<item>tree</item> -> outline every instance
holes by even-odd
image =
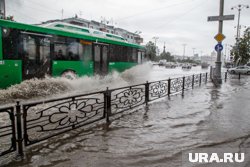
[[[170,55],[172,54],[169,52],[167,52],[163,51],[160,55],[160,59],[164,59],[168,61],[169,62],[173,62],[174,61],[174,57]]]
[[[156,56],[156,48],[155,44],[151,41],[150,41],[146,44],[145,49],[146,49],[146,53],[145,53],[147,58],[153,61],[155,61],[157,59]]]
[[[233,47],[233,48],[231,52],[231,56],[235,57],[234,58],[234,63],[237,65],[241,65],[239,64],[243,65],[247,63],[248,61],[249,63],[250,57],[250,27],[248,27],[245,31],[243,37],[238,40],[240,41],[236,42],[236,43]]]

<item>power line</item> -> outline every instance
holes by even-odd
[[[204,5],[209,1],[204,1],[206,2],[202,2],[190,9],[183,13],[177,17],[174,18],[174,19],[164,23],[165,24],[161,24],[161,25],[156,27],[156,29],[161,28],[163,26],[168,25],[179,20],[183,17],[199,8],[199,7]]]
[[[121,18],[118,18],[119,22],[121,20],[123,20],[133,17],[146,14],[150,14],[154,11],[157,11],[168,8],[175,6],[179,6],[192,1],[196,1],[194,0],[185,0],[187,1],[182,1],[182,2],[170,5],[165,6],[160,8],[157,8],[141,12],[139,12],[135,14],[125,17]]]

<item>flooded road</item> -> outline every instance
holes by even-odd
[[[21,162],[13,162],[5,166],[21,166],[26,167],[30,166],[85,167],[152,167],[171,167],[188,166],[182,159],[182,151],[204,147],[225,149],[230,148],[242,149],[250,147],[250,102],[250,76],[240,80],[234,79],[229,80],[220,87],[215,88],[211,83],[185,92],[184,97],[180,95],[176,95],[158,100],[140,108],[130,114],[125,114],[120,118],[115,120],[109,125],[101,125],[88,130],[78,129],[57,137],[48,140],[35,146],[26,148],[26,158]],[[181,71],[181,69],[175,69],[171,71],[160,67],[153,67],[152,71],[149,75],[152,80],[165,79],[169,77],[176,77],[201,72],[198,66],[191,71]],[[246,162],[245,166],[249,166],[250,162]]]
[[[145,83],[146,81],[150,81],[166,79],[170,77],[179,77],[185,75],[189,75],[196,74],[202,72],[208,71],[208,69],[202,70],[200,66],[194,67],[190,70],[183,70],[179,67],[174,69],[166,69],[165,67],[153,66],[150,62],[145,64],[139,65],[127,70],[122,73],[114,72],[104,77],[102,76],[98,76],[90,77],[86,76],[77,78],[73,80],[68,79],[61,77],[54,78],[48,77],[44,79],[36,79],[26,80],[19,84],[11,86],[7,89],[3,90],[0,89],[0,106],[6,104],[13,103],[17,101],[32,101],[43,100],[47,99],[64,97],[73,95],[99,91],[107,89],[105,87],[113,88],[117,88],[130,85],[137,84]]]

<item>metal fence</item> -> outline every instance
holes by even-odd
[[[244,74],[238,73],[234,74],[227,72],[225,72],[223,76],[222,74],[222,78],[226,81],[228,79],[240,79],[238,80],[243,79],[244,79],[248,78],[249,74]]]
[[[0,144],[1,142],[0,157],[6,154],[17,150],[18,155],[23,155],[23,147],[31,145],[61,134],[76,128],[93,124],[100,121],[110,122],[110,118],[115,115],[119,114],[163,97],[179,93],[183,94],[185,90],[193,88],[207,82],[209,74],[205,73],[170,79],[151,82],[113,89],[107,89],[103,91],[50,100],[28,103],[20,105],[18,101],[16,106],[0,109]]]
[[[0,156],[16,151],[16,141],[15,120],[14,111],[14,107],[7,107],[9,108],[4,108],[0,109],[0,116],[1,120],[0,129],[0,139],[1,144],[0,151]]]

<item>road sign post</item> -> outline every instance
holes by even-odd
[[[217,50],[217,59],[215,63],[215,71],[213,76],[213,80],[220,84],[222,83],[221,70],[221,52],[223,48],[222,44],[221,44],[223,40],[225,37],[222,32],[223,28],[223,21],[226,20],[232,20],[234,19],[234,15],[223,15],[224,9],[224,0],[220,0],[220,5],[219,16],[210,16],[208,17],[208,21],[219,21],[219,29],[218,33],[215,37],[215,38],[218,42],[218,43],[215,47],[216,52]]]

